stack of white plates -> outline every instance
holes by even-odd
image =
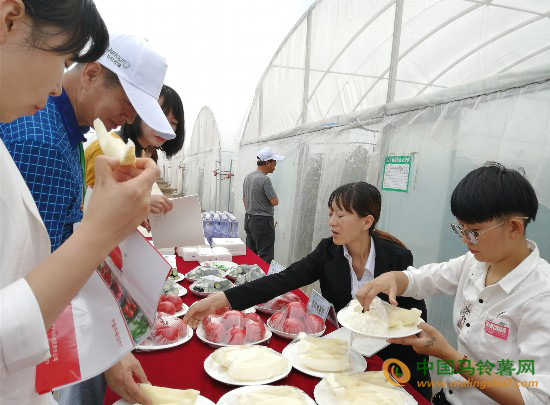
[[[244,242],[239,238],[212,238],[212,248],[221,247],[226,248],[232,256],[241,256],[246,255],[246,246]]]

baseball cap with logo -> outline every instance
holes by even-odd
[[[264,148],[257,152],[257,158],[262,161],[277,160],[275,161],[283,160],[285,156],[278,155],[273,151],[269,148]]]
[[[105,53],[99,58],[98,62],[117,75],[126,94],[132,105],[141,118],[162,137],[168,140],[174,138],[175,134],[159,104],[158,100],[165,78],[167,67],[165,59],[152,48],[146,39],[130,34],[110,34],[109,46]]]

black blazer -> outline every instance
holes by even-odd
[[[224,291],[233,309],[242,310],[270,300],[282,294],[307,285],[319,280],[323,297],[333,304],[337,311],[342,310],[353,298],[351,294],[351,276],[349,264],[343,253],[343,246],[335,245],[330,237],[321,241],[315,250],[301,260],[292,264],[282,272],[261,278],[237,287]],[[372,237],[376,254],[374,277],[393,270],[404,270],[413,263],[412,253],[404,247],[394,242],[382,238],[373,233]],[[418,378],[423,380],[430,377],[419,376],[417,370],[417,362],[428,361],[428,356],[417,354],[410,346],[390,345],[377,354],[384,359],[396,358],[404,362],[409,368],[414,380]],[[398,306],[404,308],[417,308],[421,310],[423,319],[427,321],[427,309],[424,301],[406,297],[397,297]],[[386,295],[381,295],[381,299],[387,300]]]
[[[321,241],[315,250],[301,260],[292,264],[285,270],[279,273],[265,277],[225,291],[227,297],[233,309],[244,309],[269,300],[287,292],[310,284],[318,280],[320,281],[321,293],[328,301],[332,303],[337,311],[341,310],[355,297],[351,297],[351,276],[349,264],[343,253],[343,246],[335,245],[330,237]],[[413,264],[413,257],[411,252],[403,246],[373,234],[372,237],[376,254],[374,277],[393,270],[403,270]],[[427,313],[424,301],[405,297],[396,297],[400,308],[417,308],[422,310],[422,318],[426,319]],[[380,296],[387,301],[387,296]]]

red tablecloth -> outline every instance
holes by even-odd
[[[200,391],[202,395],[215,402],[227,392],[238,387],[226,385],[211,378],[204,370],[204,360],[215,350],[201,341],[194,335],[191,340],[185,344],[171,349],[151,352],[134,352],[135,355],[140,362],[150,382],[154,385],[180,389],[195,389]],[[306,375],[293,369],[287,377],[273,384],[276,385],[291,385],[301,389],[313,398],[313,392],[320,379]],[[266,272],[269,266],[248,248],[246,256],[239,256],[233,257],[233,261],[238,264],[257,264]],[[281,353],[289,341],[274,335],[267,346]],[[177,256],[177,263],[178,271],[184,274],[196,267],[199,262],[186,262]],[[377,355],[367,359],[369,371],[381,370],[383,362]],[[408,384],[404,388],[421,404],[430,404],[413,387]],[[107,388],[104,404],[112,404],[120,398]],[[189,306],[199,298],[189,292],[182,299]],[[331,332],[335,329],[328,321],[326,334]],[[301,291],[295,291],[305,302],[306,297]],[[188,288],[190,283],[183,281],[182,285]],[[267,321],[267,316],[261,314],[263,319]]]

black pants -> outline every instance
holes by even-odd
[[[263,216],[246,214],[244,227],[246,234],[246,245],[263,260],[267,263],[270,264],[274,257],[274,249],[275,235],[274,218],[271,216]]]

